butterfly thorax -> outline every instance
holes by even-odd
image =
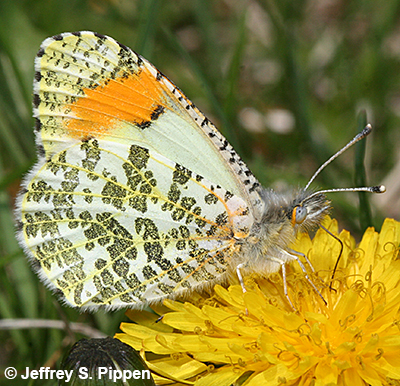
[[[254,272],[265,273],[277,272],[282,264],[295,258],[290,252],[289,247],[295,240],[298,232],[308,232],[319,226],[323,219],[328,213],[331,205],[324,194],[316,194],[312,191],[296,190],[282,194],[269,189],[264,189],[259,192],[260,196],[264,203],[264,209],[260,221],[254,223],[247,238],[243,241],[240,253],[240,260],[239,264],[244,264],[244,269]]]

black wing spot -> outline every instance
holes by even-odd
[[[94,32],[94,35],[102,40],[106,40],[106,37],[103,35],[96,32]]]
[[[41,101],[40,96],[38,94],[34,94],[33,100],[33,104],[36,109],[39,105]]]
[[[150,116],[152,121],[157,120],[159,117],[165,110],[164,106],[160,105],[159,104],[151,114],[151,116]]]
[[[36,132],[40,132],[42,128],[42,124],[39,118],[36,118],[35,123],[35,130]]]
[[[137,127],[143,130],[151,126],[151,121],[143,121],[139,123],[137,123]]]
[[[43,56],[45,51],[44,50],[43,48],[40,48],[36,56],[38,57],[42,57]]]
[[[37,152],[38,156],[42,158],[43,157],[45,156],[45,150],[43,146],[44,145],[38,145],[37,148]]]

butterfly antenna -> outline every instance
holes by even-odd
[[[311,198],[317,195],[322,194],[336,192],[361,192],[378,193],[382,193],[386,192],[386,187],[383,185],[376,185],[378,186],[366,187],[346,188],[339,188],[323,190],[317,191],[307,197],[307,201]]]
[[[323,169],[335,159],[349,148],[359,141],[361,140],[371,133],[373,127],[369,124],[367,124],[364,129],[360,132],[346,145],[332,156],[323,164],[318,168],[318,169],[313,175],[307,184],[304,189],[304,191],[306,191],[314,180],[320,173]]]

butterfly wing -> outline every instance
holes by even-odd
[[[87,137],[106,138],[110,141],[135,143],[154,151],[198,173],[210,181],[217,182],[226,189],[243,198],[251,208],[254,214],[258,216],[261,203],[257,190],[259,183],[232,147],[213,125],[178,88],[145,59],[111,38],[89,32],[67,33],[45,40],[42,45],[36,60],[35,103],[34,113],[38,120],[38,130],[45,126],[38,139],[39,145],[43,145],[46,154],[51,154],[72,138],[81,139]]]
[[[22,220],[22,242],[26,246],[36,268],[47,284],[62,291],[68,303],[74,306],[90,308],[103,303],[112,307],[135,306],[143,302],[150,302],[172,294],[204,284],[222,277],[234,251],[234,237],[240,238],[247,234],[253,220],[243,200],[162,156],[139,146],[92,139],[79,142],[54,155],[47,162],[39,163],[32,172],[32,178],[27,185],[21,202]]]
[[[89,308],[99,305],[135,307],[198,286],[221,280],[236,250],[236,241],[247,236],[254,221],[259,200],[256,180],[228,143],[214,127],[169,80],[162,75],[147,61],[112,39],[89,32],[68,33],[44,40],[37,57],[34,90],[34,114],[37,119],[36,133],[39,161],[23,183],[23,190],[18,200],[19,238],[21,245],[25,248],[41,278],[51,287],[60,290],[70,305]]]

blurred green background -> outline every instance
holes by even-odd
[[[11,384],[3,377],[3,368],[13,366],[20,370],[58,363],[64,347],[83,335],[75,332],[69,322],[79,322],[112,336],[124,317],[122,312],[85,314],[60,306],[32,272],[14,237],[13,206],[21,179],[35,161],[35,151],[31,107],[34,58],[42,39],[66,31],[90,30],[109,35],[143,55],[179,86],[188,96],[219,128],[265,186],[281,189],[291,186],[304,186],[315,170],[333,153],[351,139],[367,120],[372,123],[375,132],[357,149],[352,149],[340,157],[319,176],[313,185],[321,188],[350,187],[362,184],[387,184],[388,192],[378,197],[361,197],[357,194],[331,194],[334,208],[332,215],[339,220],[340,227],[348,229],[357,237],[371,224],[380,229],[383,218],[389,216],[400,220],[400,130],[400,2],[396,0],[377,1],[353,0],[292,1],[198,0],[186,1],[131,0],[0,0],[0,319],[28,319],[28,329],[23,329],[15,322],[9,331],[0,323],[0,383]],[[65,321],[64,329],[32,328],[32,319]],[[31,384],[55,384],[36,381]]]

